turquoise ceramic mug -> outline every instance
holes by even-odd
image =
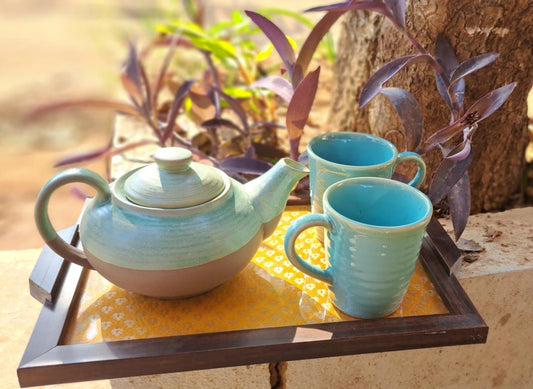
[[[356,177],[378,177],[391,178],[396,167],[400,162],[411,161],[417,165],[417,173],[408,185],[418,188],[425,177],[426,169],[425,163],[421,156],[414,152],[405,152],[399,153],[392,143],[382,138],[368,134],[353,132],[331,132],[316,136],[309,141],[307,151],[309,160],[311,201],[312,212],[319,213],[323,212],[322,201],[325,190],[331,185],[341,180]],[[323,229],[319,228],[317,232],[318,238],[323,242]]]
[[[324,214],[307,214],[292,223],[286,233],[285,240],[285,251],[292,264],[303,272],[327,283],[331,292],[333,303],[342,311],[353,316],[363,318],[376,318],[391,314],[399,307],[411,279],[419,254],[426,227],[432,215],[432,205],[428,197],[418,190],[406,184],[388,179],[371,177],[363,177],[343,180],[329,187],[324,194]],[[304,260],[296,253],[295,244],[297,238],[304,229],[318,226],[324,227],[327,231],[326,245],[326,256],[330,265],[324,270]]]

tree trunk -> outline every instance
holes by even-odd
[[[525,169],[524,151],[528,141],[526,107],[526,98],[533,79],[533,6],[530,0],[505,1],[501,0],[434,0],[430,1],[409,1],[407,8],[407,28],[428,51],[433,53],[435,38],[439,32],[443,32],[456,52],[459,62],[483,53],[497,52],[501,55],[494,63],[466,77],[465,108],[490,91],[513,81],[518,83],[509,100],[490,117],[480,122],[473,141],[474,160],[469,171],[472,195],[471,204],[472,213],[503,209],[519,192]],[[394,110],[385,98],[378,96],[362,109],[358,109],[358,100],[363,84],[374,71],[393,58],[417,53],[412,45],[396,31],[390,22],[378,14],[355,11],[345,16],[341,29],[337,61],[335,65],[336,83],[332,97],[331,122],[336,130],[368,132],[388,139],[397,145],[400,150],[404,148],[402,128]],[[418,100],[423,112],[424,122],[423,140],[449,122],[449,112],[436,89],[433,71],[427,65],[419,63],[402,70],[385,85],[401,87],[410,91]],[[424,156],[429,168],[424,191],[441,159],[439,150]]]

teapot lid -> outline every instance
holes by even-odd
[[[187,149],[176,147],[159,148],[154,154],[155,164],[148,165],[140,169],[128,177],[124,185],[125,194],[130,201],[139,205],[158,208],[172,209],[190,207],[204,203],[212,199],[222,192],[225,186],[225,182],[220,172],[209,166],[198,163],[192,162],[192,153]]]

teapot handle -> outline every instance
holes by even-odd
[[[51,195],[57,189],[65,184],[77,182],[87,184],[96,189],[97,193],[94,202],[101,203],[108,201],[110,197],[110,192],[108,183],[99,175],[87,169],[75,168],[61,172],[48,181],[41,190],[36,203],[34,216],[37,227],[40,234],[48,246],[55,252],[65,259],[73,263],[92,269],[93,268],[83,251],[64,241],[57,233],[50,221],[48,213],[48,206]]]

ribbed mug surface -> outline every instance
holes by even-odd
[[[324,196],[324,214],[309,214],[295,221],[287,231],[285,245],[288,258],[296,267],[310,275],[329,283],[332,294],[332,301],[339,309],[353,316],[364,318],[374,318],[389,315],[399,307],[409,284],[417,261],[426,227],[431,217],[432,207],[430,200],[423,193],[408,185],[388,179],[371,178],[354,178],[341,181],[328,188]],[[323,226],[327,231],[325,242],[329,266],[325,271],[310,264],[295,253],[294,242],[300,232],[313,226]]]

